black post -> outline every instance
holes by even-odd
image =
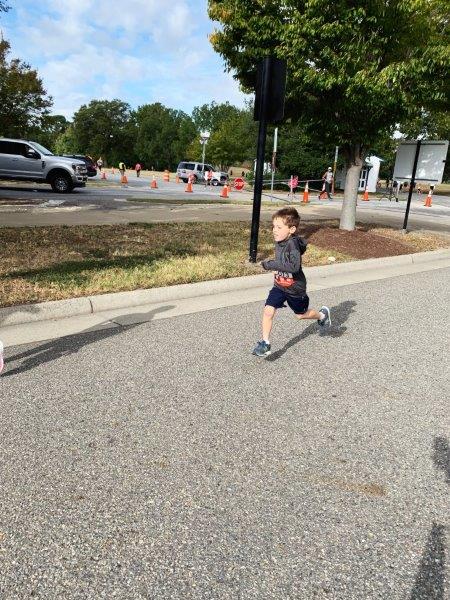
[[[267,109],[269,97],[270,75],[270,59],[265,58],[263,62],[262,69],[262,75],[259,111],[259,126],[257,148],[257,154],[255,179],[252,218],[250,244],[249,251],[249,262],[256,263],[258,238],[260,220],[261,198],[262,194],[265,152],[266,135],[267,131]]]
[[[421,144],[421,140],[417,140],[417,143],[415,156],[413,166],[412,174],[408,196],[407,204],[405,214],[403,226],[403,233],[407,233],[407,226],[409,214],[412,195],[415,185],[415,179],[418,161],[420,150]]]

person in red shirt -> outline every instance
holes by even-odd
[[[142,168],[140,163],[137,163],[135,166],[136,176],[139,177],[140,177],[140,173],[141,169]]]

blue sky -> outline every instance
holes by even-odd
[[[47,91],[55,100],[52,112],[70,118],[79,107],[93,99],[109,99],[118,98],[129,103],[133,108],[146,103],[160,102],[166,106],[191,112],[193,107],[213,101],[220,102],[228,101],[242,107],[245,97],[230,74],[225,72],[222,58],[213,51],[207,37],[216,26],[207,16],[206,0],[175,0],[170,4],[161,0],[41,0],[7,0],[13,9],[0,17],[0,28],[12,47],[11,57],[17,57],[29,63],[37,69]]]

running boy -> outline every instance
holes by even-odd
[[[273,230],[273,235],[275,243],[275,258],[262,261],[261,266],[266,270],[275,271],[274,286],[271,290],[265,304],[262,323],[262,339],[253,350],[253,354],[263,357],[271,354],[270,335],[276,310],[285,306],[285,301],[298,319],[316,319],[321,328],[331,327],[331,319],[329,307],[323,306],[319,311],[309,308],[309,300],[306,290],[306,279],[301,266],[301,255],[306,251],[307,243],[303,239],[296,235],[300,220],[300,216],[295,208],[287,207],[278,211],[272,216]]]

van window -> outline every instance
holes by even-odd
[[[185,163],[185,166],[182,168],[185,168],[187,170],[194,170],[195,166],[195,164],[193,163]]]

